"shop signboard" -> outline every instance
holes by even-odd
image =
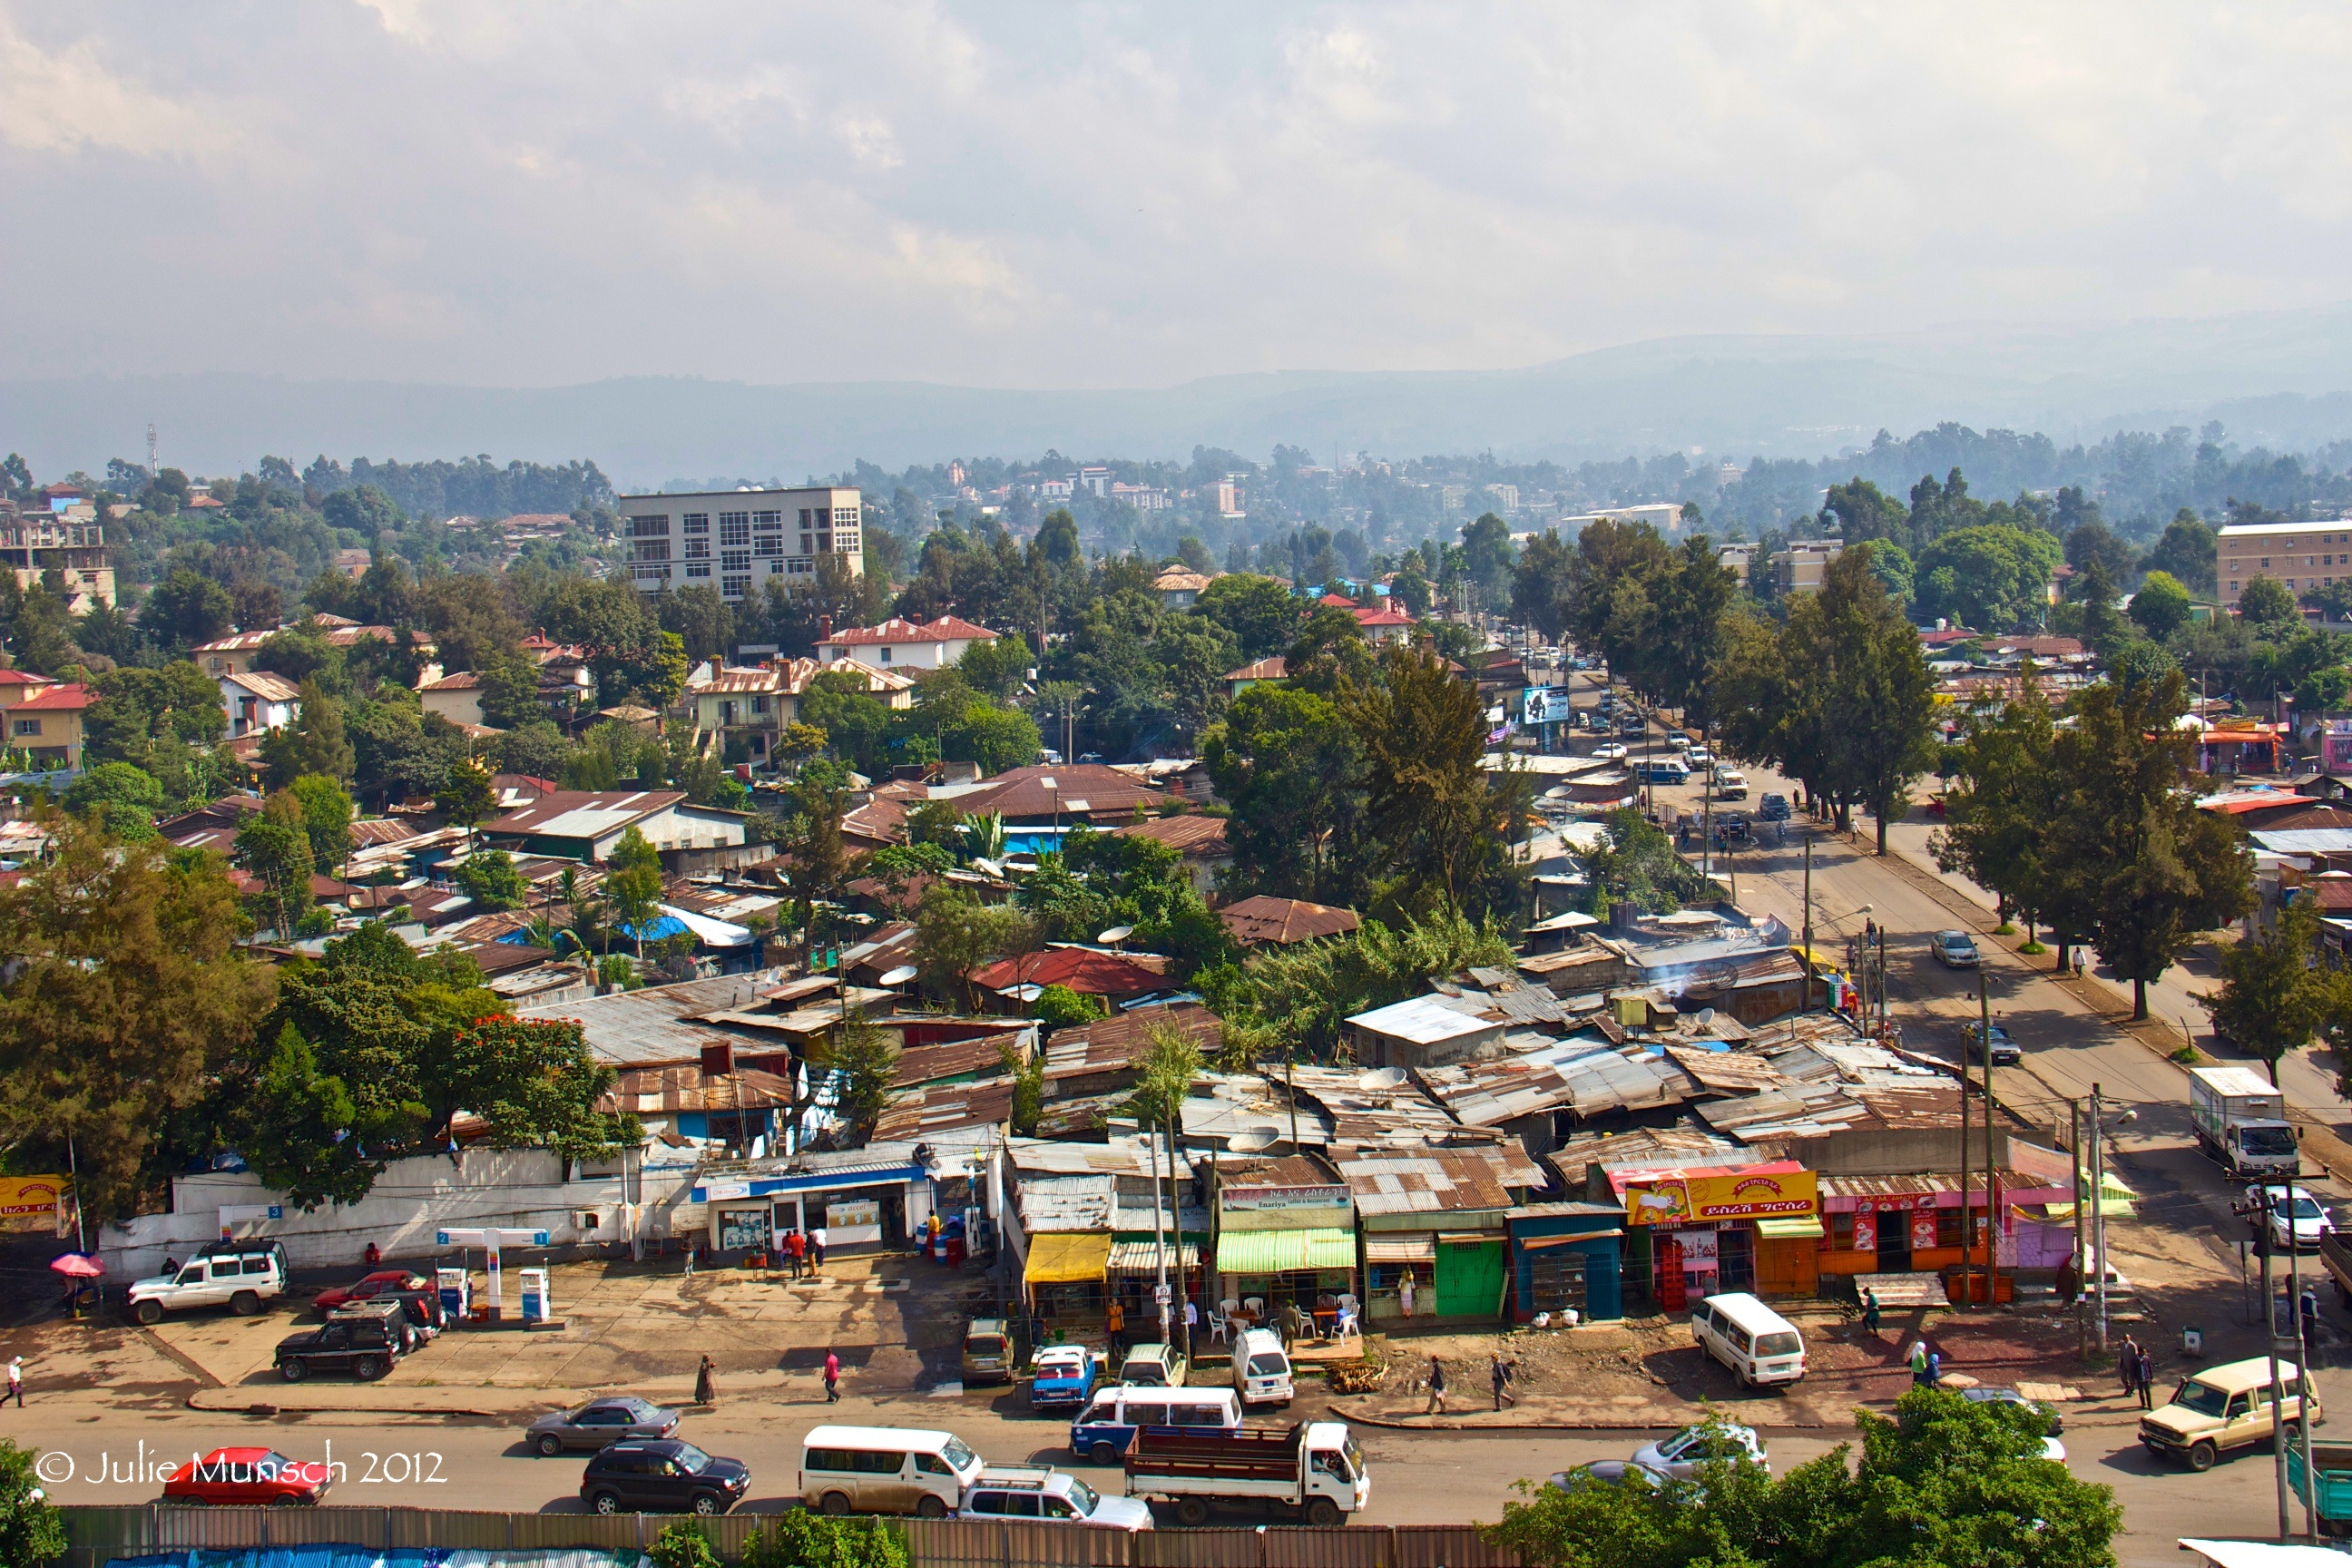
[[[1854,1213],[1853,1226],[1853,1251],[1874,1253],[1877,1250],[1877,1219],[1874,1213],[1859,1210]]]
[[[1570,721],[1572,714],[1569,689],[1564,687],[1528,688],[1522,694],[1522,724],[1529,726],[1549,723],[1563,723]]]
[[[1813,1172],[1797,1170],[1774,1172],[1741,1172],[1638,1178],[1624,1185],[1623,1199],[1629,1226],[1677,1226],[1715,1221],[1813,1215],[1817,1209],[1818,1180]]]
[[[828,1199],[825,1211],[826,1239],[829,1245],[839,1246],[877,1242],[881,1240],[881,1206],[878,1200],[850,1200]]]
[[[1913,1210],[1911,1216],[1911,1247],[1913,1251],[1932,1250],[1937,1247],[1937,1215],[1935,1209]]]

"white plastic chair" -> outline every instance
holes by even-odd
[[[1263,1323],[1265,1316],[1265,1306],[1263,1299],[1254,1297],[1244,1299],[1242,1305]]]
[[[1360,1335],[1356,1308],[1351,1298],[1343,1298],[1339,1309],[1332,1337],[1335,1342],[1344,1341],[1351,1335]]]

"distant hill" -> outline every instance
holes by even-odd
[[[0,381],[0,449],[23,450],[39,474],[100,468],[110,456],[143,458],[145,425],[158,424],[165,461],[205,473],[249,468],[266,452],[305,463],[312,457],[593,458],[624,488],[653,486],[672,476],[732,474],[796,479],[866,458],[889,468],[966,454],[1185,457],[1197,443],[1263,457],[1276,443],[1397,456],[1472,451],[1571,459],[1693,446],[1727,456],[1815,456],[1943,421],[2042,430],[2060,442],[2221,417],[2239,442],[2305,447],[2352,434],[2352,303],[2309,310],[2063,328],[1985,323],[1881,337],[1717,336],[1651,340],[1516,370],[1445,373],[1286,373],[1220,376],[1155,390],[1009,391],[900,383],[759,385],[694,379],[633,377],[565,387],[505,388],[218,374]]]

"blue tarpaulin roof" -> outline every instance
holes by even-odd
[[[655,920],[635,925],[624,924],[617,928],[625,935],[634,940],[656,941],[688,932],[688,929],[685,922],[673,916],[664,915]]]

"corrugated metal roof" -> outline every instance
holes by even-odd
[[[1391,1037],[1422,1045],[1432,1045],[1496,1029],[1504,1020],[1500,1017],[1481,1017],[1475,1005],[1466,1008],[1460,1004],[1466,999],[1431,994],[1349,1017],[1345,1023]]]
[[[1098,1143],[1077,1143],[1042,1139],[1015,1137],[1006,1140],[1006,1157],[1024,1182],[1056,1175],[1149,1178],[1154,1170],[1154,1156],[1143,1139],[1130,1135]],[[1181,1146],[1175,1152],[1178,1179],[1188,1180],[1192,1173],[1189,1157]],[[1167,1169],[1167,1151],[1161,1147],[1157,1168],[1164,1179]]]
[[[1470,1126],[1493,1126],[1540,1112],[1567,1109],[1587,1117],[1617,1110],[1635,1110],[1680,1104],[1696,1093],[1696,1086],[1674,1062],[1640,1046],[1616,1047],[1603,1038],[1583,1036],[1506,1058],[1418,1070],[1422,1084],[1461,1121]]]
[[[1508,1162],[1479,1151],[1333,1149],[1330,1155],[1351,1191],[1360,1215],[1508,1209],[1514,1201],[1506,1185],[1543,1185],[1543,1173],[1524,1158]]]

